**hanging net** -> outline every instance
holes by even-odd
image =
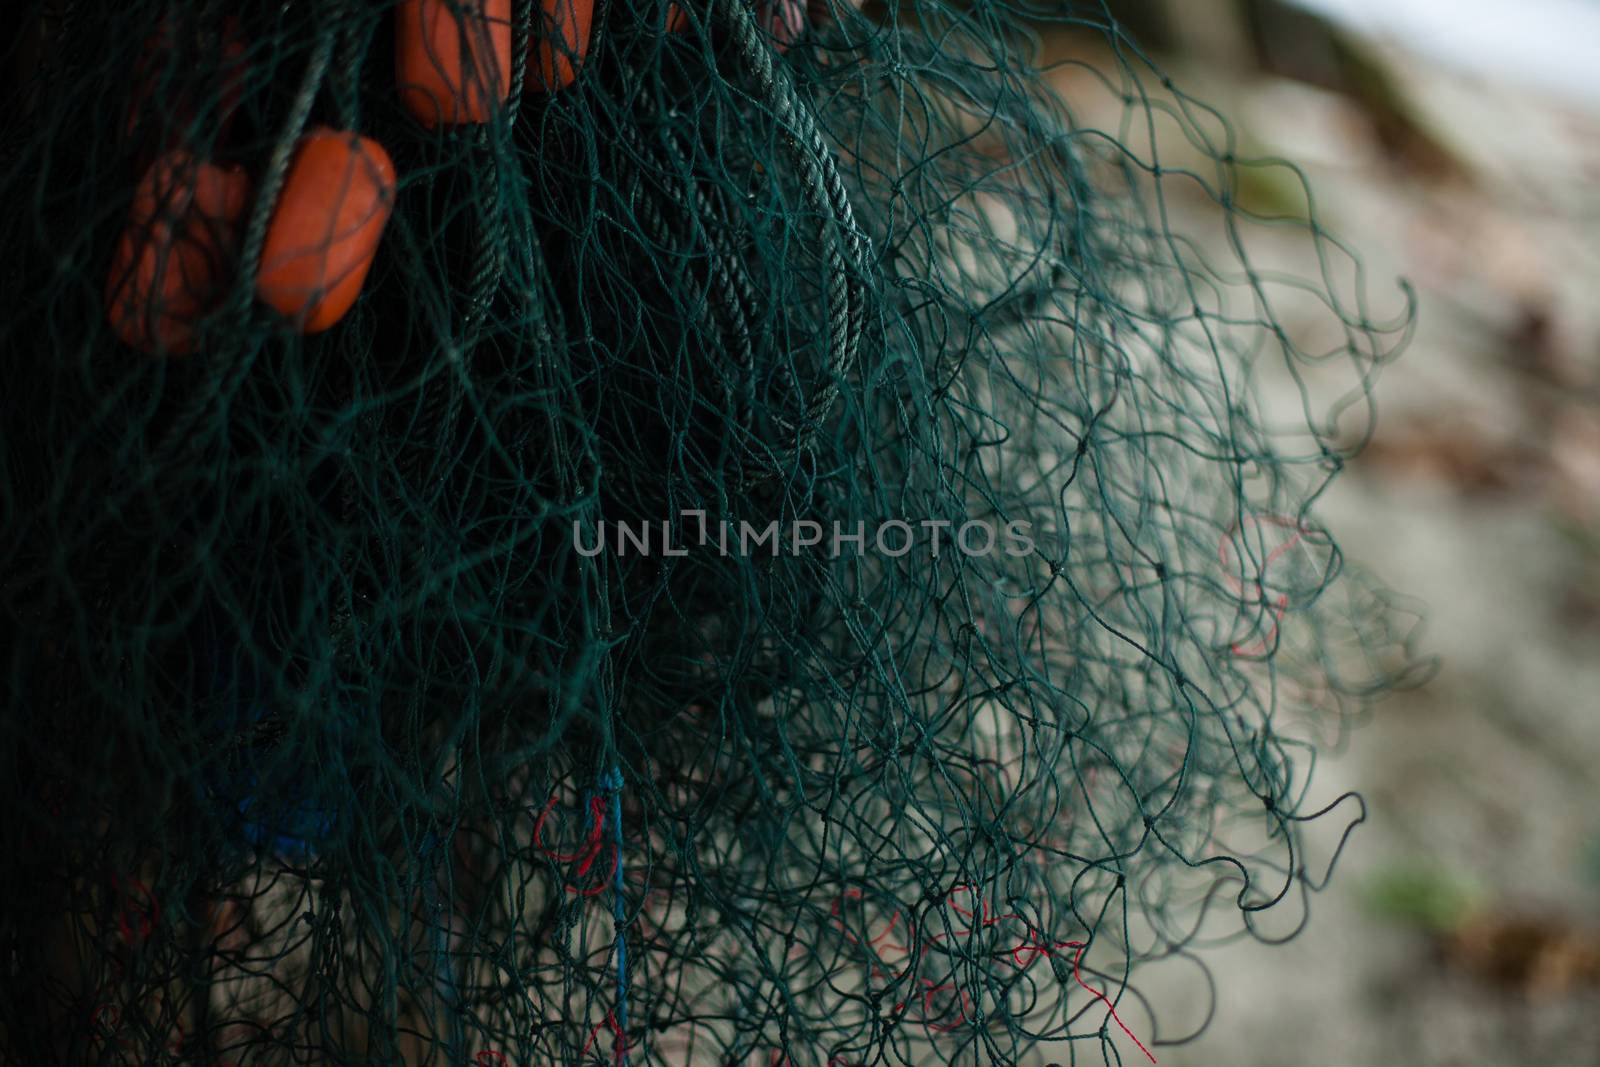
[[[621,2],[34,0],[12,17],[0,159],[0,387],[3,859],[5,979],[0,1042],[22,1064],[926,1065],[1140,1062],[1195,1029],[1141,990],[1141,977],[1174,967],[1204,988],[1206,944],[1244,934],[1275,941],[1296,931],[1364,807],[1315,789],[1312,764],[1381,693],[1418,677],[1407,606],[1344,562],[1312,506],[1372,427],[1371,384],[1410,333],[1410,291],[1368,284],[1358,257],[1322,228],[1293,168],[1244,158],[1227,122],[1164,79],[1098,4]],[[1268,218],[1240,194],[1264,170],[1290,183],[1303,207]]]

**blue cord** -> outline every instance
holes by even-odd
[[[623,779],[619,768],[614,764],[601,778],[599,784],[601,791],[609,796],[611,825],[616,852],[613,885],[613,908],[617,978],[617,992],[616,1019],[623,1043],[622,1064],[627,1065],[626,1033],[627,1029],[627,974],[624,929],[626,918],[623,892],[624,882],[623,849],[620,796],[623,786]]]
[[[424,878],[423,889],[426,908],[433,926],[433,945],[436,988],[449,1013],[450,1025],[446,1045],[449,1062],[460,1062],[459,1053],[462,1044],[460,1007],[453,960],[450,953],[448,922],[438,884],[438,876],[448,861],[443,844],[430,829],[426,834],[420,850],[423,860]]]

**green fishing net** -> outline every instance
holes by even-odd
[[[1200,1020],[1167,1020],[1140,980],[1164,967],[1205,988],[1205,946],[1227,937],[1292,935],[1364,810],[1359,797],[1318,794],[1312,765],[1382,693],[1418,676],[1407,605],[1344,562],[1312,506],[1372,428],[1372,380],[1410,332],[1410,292],[1367,282],[1358,257],[1322,228],[1294,169],[1245,158],[1227,122],[1165,80],[1099,4],[599,2],[582,48],[561,47],[559,3],[511,2],[507,102],[482,123],[421,122],[396,93],[395,5],[389,0],[133,0],[117,5],[34,0],[10,18],[0,218],[0,619],[4,619],[3,1043],[16,1064],[794,1065],[1126,1063],[1156,1057]],[[303,135],[317,126],[362,134],[393,158],[392,213],[348,315],[317,333],[258,298],[266,243]],[[183,299],[156,313],[116,301],[117,247],[156,166],[249,175],[236,233],[191,239]],[[1267,170],[1290,183],[1304,208],[1268,217],[1240,202],[1249,179]],[[1320,267],[1286,270],[1269,252],[1291,246]]]

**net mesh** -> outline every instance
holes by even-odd
[[[4,1038],[16,1063],[823,1065],[1129,1062],[1185,1037],[1138,992],[1143,969],[1182,963],[1204,980],[1204,944],[1232,932],[1276,940],[1297,928],[1364,807],[1312,790],[1312,764],[1382,692],[1419,676],[1408,606],[1343,560],[1312,506],[1372,427],[1371,383],[1410,332],[1409,290],[1370,296],[1359,259],[1304,211],[1269,219],[1240,205],[1241,182],[1265,167],[1304,187],[1287,163],[1245,160],[1222,117],[1172,86],[1097,4],[598,3],[589,29],[567,1],[511,3],[507,100],[482,123],[421,122],[396,93],[396,5],[378,0],[89,4],[25,3],[7,54],[0,321],[0,613],[4,626]],[[315,333],[256,298],[273,217],[293,192],[296,145],[314,127],[359,132],[393,158],[392,212],[349,314]],[[162,237],[183,281],[158,309],[115,299],[131,219]],[[1256,262],[1257,233],[1316,255],[1310,276]],[[194,214],[212,177],[247,197]],[[1083,46],[1051,62],[1039,32]]]

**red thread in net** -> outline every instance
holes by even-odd
[[[1302,537],[1311,532],[1304,524],[1285,516],[1250,517],[1247,521],[1260,525],[1269,525],[1293,531],[1292,536],[1268,552],[1260,567],[1258,576],[1254,582],[1253,601],[1246,601],[1246,584],[1232,574],[1229,547],[1235,536],[1241,532],[1242,523],[1234,523],[1219,543],[1219,560],[1224,568],[1224,577],[1244,603],[1266,603],[1265,579],[1268,569],[1289,550],[1299,543]],[[1289,599],[1288,594],[1279,594],[1272,603],[1270,629],[1258,642],[1247,647],[1243,641],[1231,644],[1230,650],[1235,656],[1262,656],[1269,650],[1276,639],[1280,622],[1288,607]]]
[[[590,828],[578,852],[562,853],[554,846],[545,846],[542,841],[545,824],[557,801],[553,794],[536,819],[533,831],[533,844],[556,863],[577,863],[572,880],[566,883],[567,890],[580,896],[589,897],[599,895],[612,883],[620,857],[613,847],[611,864],[605,876],[587,887],[581,887],[572,883],[588,875],[602,850],[606,817],[601,797],[591,797],[589,804]]]
[[[614,1037],[614,1063],[620,1067],[625,1061],[628,1049],[626,1036],[617,1023],[614,1012],[608,1012],[603,1022],[592,1027],[589,1037],[580,1054],[582,1058],[587,1058],[594,1047],[600,1030],[609,1027]]]
[[[1071,941],[1059,943],[1057,947],[1076,948],[1072,964],[1074,977],[1079,985],[1097,999],[1106,1005],[1111,1018],[1140,1049],[1152,1064],[1157,1063],[1156,1058],[1122,1021],[1116,1012],[1115,1008],[1103,992],[1097,990],[1090,986],[1083,980],[1080,969],[1081,958],[1088,946],[1084,942]]]

